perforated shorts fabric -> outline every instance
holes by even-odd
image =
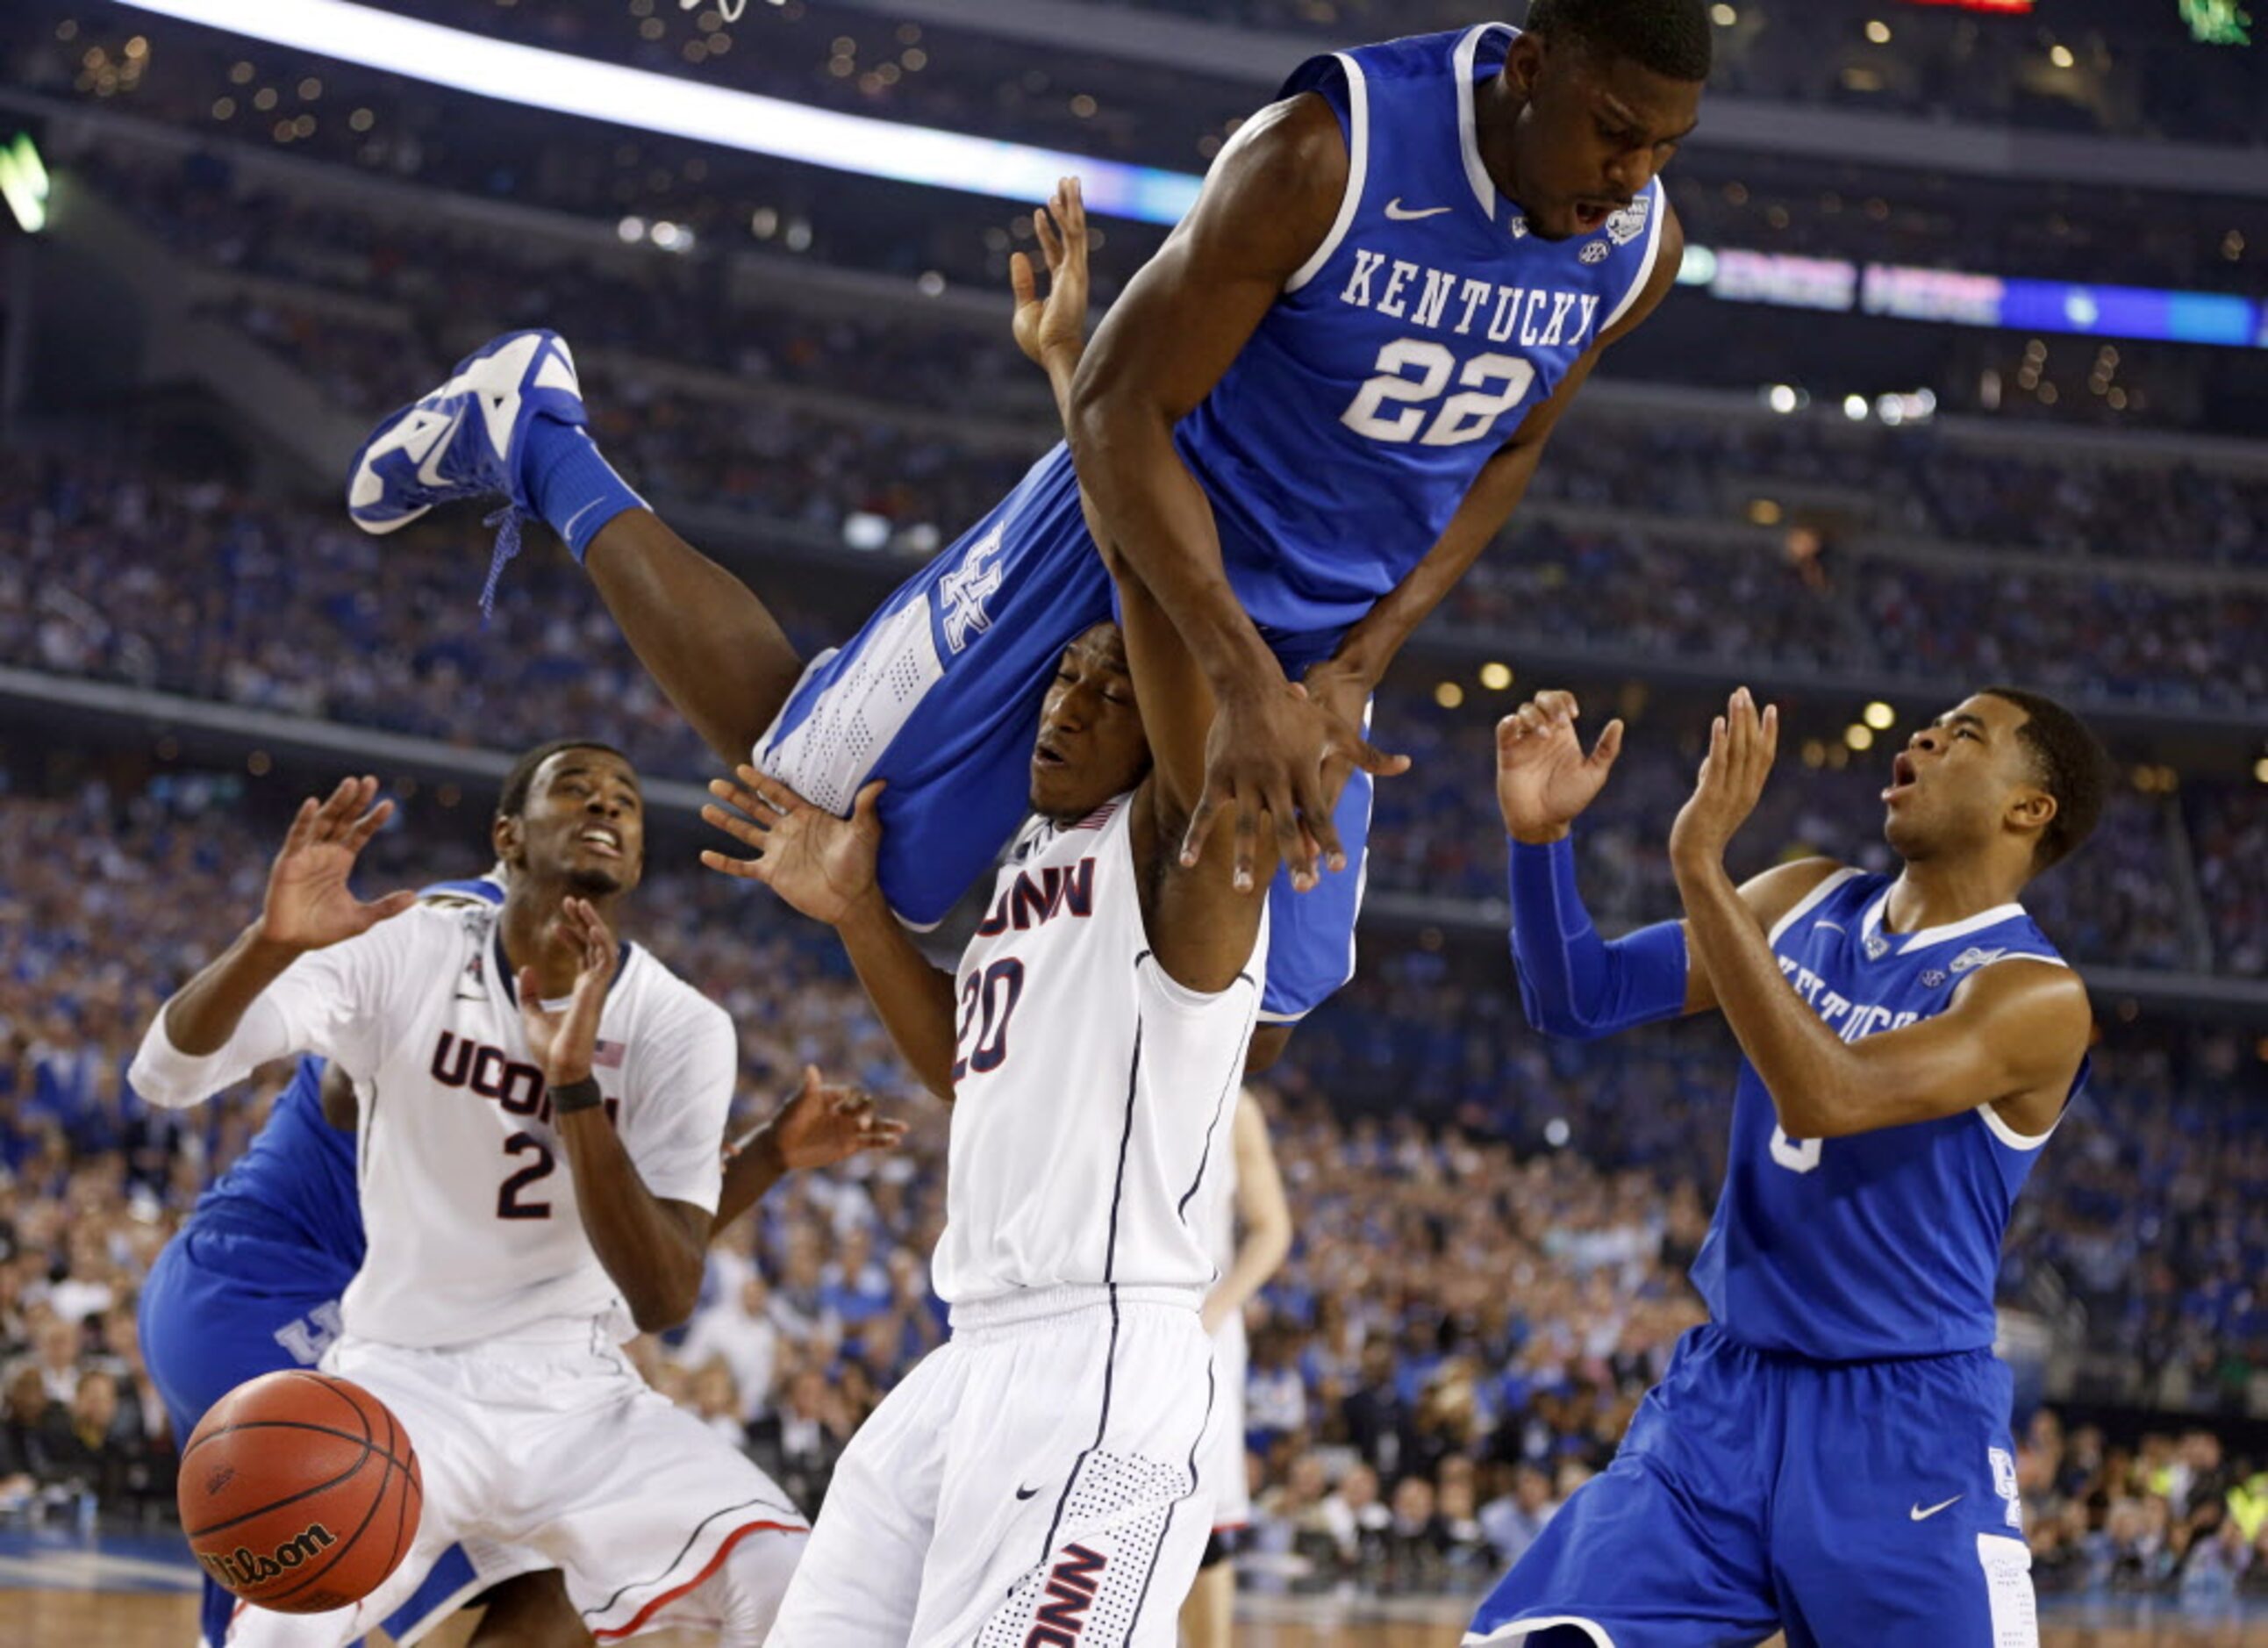
[[[944,1647],[1169,1648],[1211,1527],[1210,1489],[1199,1452],[1215,1392],[1211,1345],[1187,1305],[1111,1301],[1096,1289],[1092,1302],[1046,1318],[956,1336],[917,1367],[859,1431],[839,1465],[810,1546],[786,1598],[769,1648]]]

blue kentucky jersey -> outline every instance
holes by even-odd
[[[327,1122],[320,1097],[325,1060],[306,1056],[244,1154],[198,1198],[190,1222],[198,1228],[277,1239],[339,1262],[348,1275],[359,1267],[367,1246],[359,1209],[354,1138]],[[469,898],[497,905],[503,900],[503,887],[491,878],[434,884],[422,891],[421,898]]]
[[[1658,181],[1594,233],[1555,242],[1531,235],[1519,205],[1500,196],[1480,159],[1475,135],[1475,90],[1500,70],[1515,29],[1487,25],[1317,57],[1293,74],[1283,94],[1317,91],[1336,107],[1349,146],[1350,178],[1338,219],[1310,263],[1292,278],[1218,387],[1177,428],[1178,448],[1211,499],[1229,578],[1258,624],[1291,633],[1344,629],[1400,581],[1430,550],[1489,460],[1642,292],[1655,259],[1666,206]]]
[[[2019,1135],[1988,1105],[1938,1120],[1826,1141],[1792,1141],[1779,1127],[1770,1094],[1752,1065],[1742,1060],[1726,1181],[1709,1234],[1693,1266],[1693,1278],[1719,1327],[1749,1347],[1829,1361],[1867,1360],[1988,1349],[1995,1338],[1994,1286],[2007,1217],[2046,1138]],[[1905,935],[1882,928],[1890,878],[1846,869],[1831,876],[1773,930],[1771,946],[1790,984],[1848,1042],[1941,1013],[1969,975],[2006,959],[2026,957],[2064,964],[2053,946],[2020,905],[2006,905],[1958,923]]]

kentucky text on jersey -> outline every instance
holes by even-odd
[[[1523,348],[1571,346],[1581,350],[1590,343],[1602,300],[1598,294],[1505,285],[1358,248],[1352,270],[1338,300],[1433,330],[1447,330],[1456,336],[1483,336],[1495,343],[1518,342]]]
[[[1775,958],[1799,995],[1847,1043],[1853,1043],[1878,1031],[1904,1028],[1920,1020],[1920,1011],[1878,1005],[1858,1005],[1827,985],[1826,981],[1791,957],[1780,955]]]

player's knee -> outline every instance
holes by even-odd
[[[590,1648],[594,1641],[567,1595],[562,1575],[555,1570],[509,1579],[485,1594],[482,1621],[470,1640],[469,1648]]]

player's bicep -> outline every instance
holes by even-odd
[[[2021,1106],[2036,1100],[2051,1121],[2085,1053],[2092,1018],[2083,984],[2066,967],[2029,958],[2011,958],[1972,975],[1944,1013],[1860,1040],[1852,1049],[1856,1075],[1849,1133],[1933,1120],[1991,1105]]]
[[[1074,418],[1084,423],[1115,402],[1142,405],[1177,420],[1196,407],[1221,379],[1289,281],[1321,247],[1335,222],[1346,182],[1346,149],[1336,116],[1320,96],[1307,93],[1269,107],[1247,123],[1215,163],[1191,211],[1114,304],[1084,354],[1074,394]]]

